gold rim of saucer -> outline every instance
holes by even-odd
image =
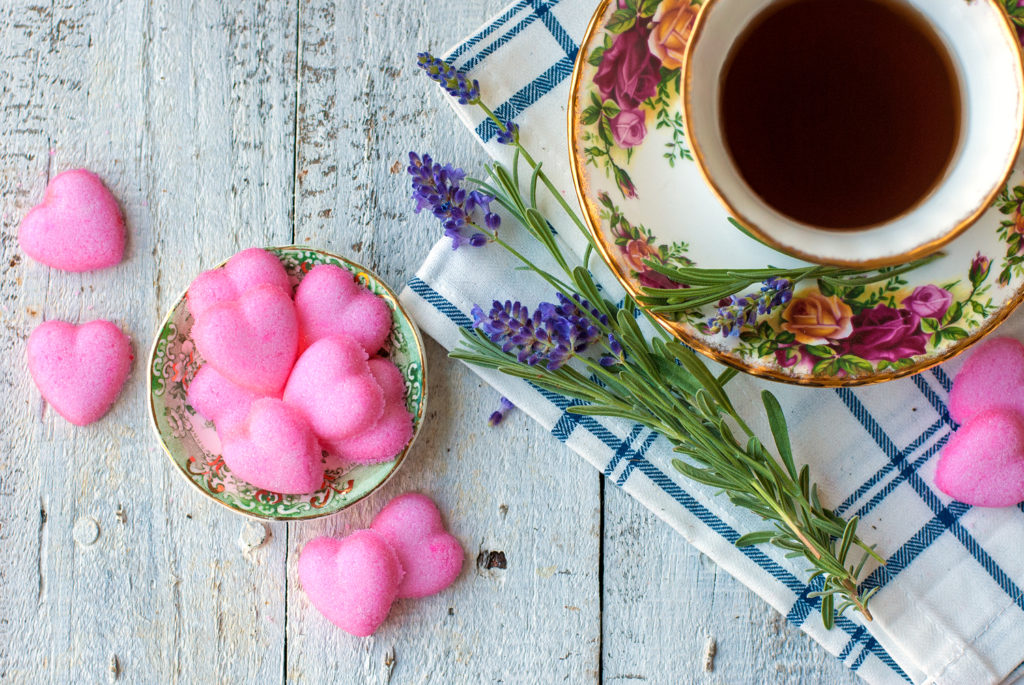
[[[682,88],[683,127],[697,167],[702,177],[719,201],[744,227],[759,240],[779,252],[813,263],[870,269],[906,263],[933,253],[959,236],[979,219],[983,213],[988,210],[1013,172],[1024,138],[1024,118],[1018,119],[1012,154],[1008,156],[1007,165],[996,184],[984,198],[981,203],[953,225],[951,229],[937,238],[903,253],[879,258],[862,260],[825,259],[796,248],[784,245],[765,232],[735,207],[708,172],[705,165],[705,158],[699,142],[691,134],[690,127],[691,101],[691,56],[703,31],[706,17],[719,0],[703,0],[685,49],[683,63]],[[1020,41],[1010,19],[996,0],[981,0],[995,9],[1002,22],[1005,37],[1014,48],[1014,53],[1017,57],[1016,67],[1021,87],[1021,99],[1024,100],[1024,55]]]
[[[238,508],[214,496],[201,487],[196,487],[202,496],[233,512],[254,520],[291,522],[312,520],[340,513],[372,495],[392,479],[402,465],[418,438],[426,412],[428,398],[426,352],[421,334],[415,321],[404,308],[396,293],[377,274],[358,263],[337,254],[307,246],[291,244],[264,248],[271,250],[298,250],[317,253],[355,267],[360,272],[375,280],[393,300],[399,313],[410,323],[415,349],[421,361],[422,387],[422,397],[419,410],[420,420],[415,422],[413,436],[396,458],[393,466],[383,479],[364,494],[336,509],[317,512],[302,516],[261,515]],[[156,329],[147,364],[147,401],[151,426],[165,455],[174,467],[175,472],[182,474],[191,483],[190,475],[173,456],[159,427],[152,387],[152,370],[158,346],[161,340],[160,332],[167,326],[179,304],[186,296],[188,291],[187,287],[174,301]],[[209,268],[214,269],[223,267],[230,257]]]
[[[893,372],[866,377],[845,378],[831,377],[795,377],[770,368],[753,367],[708,345],[700,338],[688,332],[683,325],[652,312],[638,303],[641,308],[670,334],[712,360],[750,375],[791,385],[830,388],[874,385],[914,375],[951,359],[994,331],[1024,300],[1024,287],[1013,296],[975,332],[944,352],[913,365]],[[601,254],[602,259],[625,290],[635,299],[642,294],[628,275],[623,272],[602,232],[600,218],[589,202],[589,184],[584,171],[577,144],[580,122],[579,90],[586,61],[587,50],[596,32],[603,27],[603,19],[611,0],[601,0],[593,15],[581,40],[570,82],[569,104],[567,108],[568,148],[573,185],[584,221]],[[1000,7],[1007,31],[1012,32],[1022,68],[1024,68],[1024,55],[1008,18]],[[698,29],[702,10],[716,0],[706,0],[700,11],[693,31]],[[990,206],[998,193],[998,189],[979,214]],[[1024,120],[1018,134],[1018,147],[1024,131]],[[1013,174],[1013,163],[1003,183]],[[995,6],[997,0],[982,0]]]

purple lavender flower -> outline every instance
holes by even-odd
[[[488,419],[489,426],[493,428],[499,425],[504,419],[508,412],[515,408],[515,406],[511,401],[504,397],[501,397],[499,409],[493,412]]]
[[[438,83],[447,92],[453,97],[457,98],[460,104],[477,104],[480,99],[480,92],[478,80],[470,80],[465,74],[443,60],[435,57],[426,51],[417,55],[417,66],[424,70],[430,78]]]
[[[602,332],[589,316],[594,316],[604,324],[608,319],[600,314],[584,299],[576,295],[572,300],[559,294],[559,304],[542,303],[532,312],[519,302],[493,302],[490,312],[485,313],[479,305],[475,305],[472,310],[474,325],[505,352],[515,354],[519,362],[534,366],[544,361],[547,369],[555,370],[602,338]]]
[[[789,278],[772,277],[764,281],[759,293],[752,293],[742,296],[732,295],[720,301],[716,314],[707,320],[708,334],[719,333],[725,337],[738,336],[743,327],[752,326],[756,323],[758,317],[769,313],[777,307],[788,303],[792,297],[794,284]]]
[[[498,132],[496,138],[497,142],[501,144],[512,145],[518,142],[519,138],[519,128],[517,124],[510,120],[508,120],[501,122],[504,128]]]
[[[410,151],[407,170],[411,177],[413,193],[411,198],[417,201],[415,212],[429,208],[445,229],[445,235],[451,238],[453,250],[465,244],[476,247],[486,244],[500,225],[500,217],[489,209],[494,198],[478,190],[467,191],[459,184],[466,176],[462,170],[449,165],[437,165],[428,154],[420,156]],[[480,228],[482,224],[493,233],[489,236]]]

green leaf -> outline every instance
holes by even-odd
[[[602,108],[603,113],[609,118],[613,118],[620,113],[621,109],[615,101],[609,99],[604,102]]]
[[[844,368],[851,373],[855,373],[859,371],[864,372],[871,372],[873,369],[872,365],[869,361],[854,355],[847,354],[841,356],[840,359],[841,364],[845,364]]]
[[[628,30],[634,26],[636,19],[635,10],[631,10],[627,8],[623,8],[616,11],[609,20],[605,27],[610,33],[616,34],[620,34]]]
[[[954,340],[962,340],[969,337],[969,333],[961,327],[950,327],[943,329],[942,333],[944,337]]]
[[[603,56],[605,52],[605,48],[602,46],[598,46],[593,50],[588,58],[588,63],[598,68],[601,64]]]
[[[821,601],[821,612],[823,624],[826,630],[831,630],[834,625],[834,595],[825,595]]]
[[[921,320],[921,328],[923,332],[930,333],[934,333],[939,327],[939,322],[937,319],[930,317],[926,317]]]
[[[962,306],[959,302],[955,302],[945,313],[941,320],[943,327],[960,319],[962,311]]]
[[[740,548],[750,546],[768,543],[777,535],[777,531],[758,531],[743,535],[734,542],[735,546]]]
[[[599,120],[602,110],[592,105],[585,108],[581,114],[581,123],[585,125],[592,125]]]
[[[763,390],[761,394],[763,403],[778,453],[786,467],[787,471],[794,480],[798,478],[786,420],[780,404],[775,396],[769,390]]]
[[[662,1],[663,0],[642,0],[640,6],[639,12],[641,16],[648,17],[653,15],[657,10]]]
[[[818,358],[831,358],[835,356],[835,351],[831,348],[825,345],[807,345],[805,348],[806,352]]]

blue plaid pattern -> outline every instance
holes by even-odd
[[[1024,595],[1018,583],[994,560],[964,522],[973,508],[953,501],[948,506],[920,473],[936,458],[956,427],[944,403],[953,382],[940,367],[912,379],[925,407],[936,416],[902,446],[856,391],[839,388],[833,394],[887,461],[868,476],[835,508],[839,514],[864,518],[877,513],[890,503],[893,493],[913,492],[920,504],[920,526],[907,532],[903,543],[863,581],[862,590],[887,587],[940,539],[955,540],[1016,607],[1024,611]],[[502,119],[515,119],[570,77],[579,47],[572,36],[582,34],[583,26],[565,27],[556,15],[561,5],[580,4],[579,0],[520,0],[447,55],[447,59],[468,72],[484,68],[490,58],[530,31],[531,41],[538,40],[537,28],[543,26],[549,45],[543,63],[529,66],[534,76],[496,103],[495,112]],[[559,414],[550,432],[563,443],[582,433],[606,446],[609,456],[602,473],[618,486],[625,488],[634,474],[640,474],[697,521],[731,545],[741,534],[682,487],[646,456],[660,437],[642,426],[634,426],[621,438],[595,417],[577,415],[567,410],[579,402],[533,386],[533,390]],[[873,658],[873,680],[913,682],[911,678],[865,627],[843,616],[835,625],[846,637],[843,643],[830,642],[836,657],[856,673]],[[756,546],[740,550],[745,557],[794,596],[786,620],[801,627],[819,612],[820,599],[809,596],[822,587],[820,577],[807,584]],[[414,276],[407,289],[453,325],[469,329],[471,318],[426,281]],[[498,132],[491,121],[484,119],[474,126],[480,141],[489,142]],[[879,675],[879,664],[889,675]]]

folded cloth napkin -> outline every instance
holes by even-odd
[[[730,393],[746,417],[762,416],[758,390],[769,385],[787,412],[797,457],[809,463],[826,502],[845,516],[859,515],[861,536],[878,547],[887,564],[871,570],[863,586],[881,588],[872,603],[875,621],[868,623],[848,612],[830,632],[821,627],[818,599],[807,596],[821,587],[818,582],[806,583],[805,564],[789,560],[771,546],[737,548],[732,544],[741,534],[764,528],[760,520],[673,471],[668,442],[637,425],[567,413],[572,401],[496,373],[473,369],[559,439],[680,532],[685,538],[752,589],[870,683],[997,683],[1024,659],[1024,508],[985,510],[953,502],[934,487],[936,461],[954,426],[945,407],[952,378],[962,362],[957,360],[911,378],[862,389],[810,389],[771,384],[742,375],[730,383]],[[574,207],[565,126],[570,77],[579,44],[596,4],[593,0],[519,0],[454,49],[446,57],[479,81],[485,98],[501,118],[518,122],[523,140]],[[457,345],[475,302],[487,309],[492,300],[520,300],[531,307],[554,296],[540,279],[525,277],[502,250],[494,247],[452,249],[447,238],[439,241],[400,297],[425,331],[449,349]],[[494,158],[508,163],[508,148],[495,141],[496,129],[475,110],[452,104]],[[535,257],[539,252],[508,219],[501,225],[502,236]],[[1024,316],[1017,315],[999,333],[1019,336],[1024,328]],[[579,250],[573,227],[555,222],[560,237]],[[606,270],[596,274],[608,291],[622,293]],[[559,211],[552,201],[546,214],[554,220]]]

